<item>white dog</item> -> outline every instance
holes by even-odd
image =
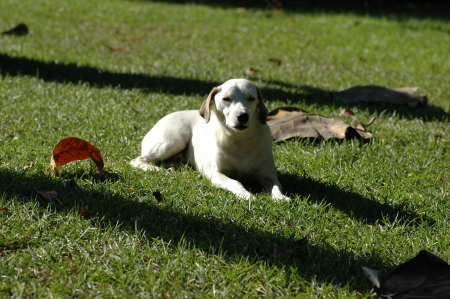
[[[250,81],[243,79],[232,79],[213,89],[199,110],[178,111],[167,115],[158,122],[143,139],[141,156],[131,161],[131,165],[147,170],[159,170],[157,166],[149,164],[149,162],[159,162],[177,157],[182,153],[182,160],[208,177],[215,186],[229,191],[242,198],[249,199],[255,198],[251,193],[247,191],[239,181],[246,180],[257,180],[268,193],[276,200],[282,199],[289,200],[282,192],[282,188],[278,179],[272,152],[272,145],[270,129],[266,124],[267,109],[263,102],[260,90]]]

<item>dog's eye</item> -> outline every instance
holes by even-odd
[[[249,101],[251,102],[255,100],[255,98],[253,97],[249,97],[248,100]]]
[[[223,101],[227,102],[231,102],[231,98],[227,97],[226,97],[222,99]]]

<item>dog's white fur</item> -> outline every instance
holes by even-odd
[[[260,90],[250,81],[243,79],[232,79],[213,89],[199,110],[178,111],[167,115],[158,122],[143,139],[141,156],[131,161],[131,165],[147,170],[157,170],[161,168],[148,163],[166,160],[183,153],[189,165],[197,169],[210,179],[214,186],[230,191],[240,198],[250,199],[256,198],[247,191],[239,181],[251,179],[259,182],[268,193],[276,200],[282,199],[289,200],[282,192],[282,188],[278,178],[272,152],[272,145],[270,129],[266,124],[267,109],[263,102]],[[215,110],[211,109],[215,105]]]

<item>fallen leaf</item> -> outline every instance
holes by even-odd
[[[8,208],[3,207],[1,208],[0,209],[0,210],[5,211],[3,212],[8,213]]]
[[[331,138],[346,139],[357,137],[364,139],[368,139],[374,137],[369,133],[359,127],[355,128],[339,120],[305,112],[302,109],[294,107],[281,107],[272,111],[268,114],[267,123],[271,131],[272,138],[276,141],[286,140],[294,137],[311,138],[315,138],[327,140]]]
[[[99,150],[94,146],[88,142],[78,138],[71,137],[62,140],[56,145],[53,151],[53,155],[51,161],[51,168],[55,171],[57,167],[61,166],[67,163],[77,160],[81,160],[91,158],[95,163],[98,169],[98,172],[101,172],[104,166],[104,162]]]
[[[295,111],[297,112],[308,113],[307,111],[303,109],[298,107],[284,106],[283,107],[279,107],[273,110],[268,113],[267,121],[271,120],[280,119],[290,112]]]
[[[407,105],[411,107],[426,107],[428,100],[426,94],[415,94],[418,88],[416,87],[405,87],[394,89],[390,89],[383,87],[372,85],[366,86],[356,86],[340,92],[330,92],[330,96],[334,99],[348,103],[364,102],[369,103],[376,103],[383,102],[400,105]]]
[[[376,288],[379,288],[381,283],[380,280],[380,271],[368,268],[369,267],[362,267],[363,272]]]
[[[305,237],[301,239],[291,243],[274,247],[274,256],[279,259],[286,260],[299,255],[301,251],[300,249],[308,244],[308,242],[307,237]]]
[[[374,288],[378,296],[385,298],[420,298],[424,299],[429,298],[450,298],[450,266],[447,262],[425,250],[421,250],[418,255],[401,265],[390,274],[384,283],[380,282],[378,271],[365,267],[363,270],[375,286]]]
[[[356,129],[363,131],[365,131],[365,129],[363,125],[359,120],[355,118],[350,124],[350,126]]]
[[[292,24],[295,24],[296,20],[295,22],[295,19],[291,19],[288,21]]]
[[[25,170],[31,168],[35,166],[35,163],[34,162],[30,162],[26,164],[23,169]]]
[[[353,116],[354,114],[352,110],[348,109],[342,109],[340,113],[338,114],[341,116]]]
[[[80,210],[79,216],[85,218],[89,217],[88,216],[88,212],[86,207],[84,206],[82,206]]]
[[[450,185],[450,180],[449,180],[442,178],[441,179],[442,181]]]
[[[277,63],[279,65],[283,64],[282,63],[282,60],[278,58],[269,58],[269,61]]]
[[[9,30],[2,32],[2,34],[7,35],[12,35],[23,36],[28,34],[29,32],[29,30],[25,23],[20,23],[20,24]]]
[[[252,73],[260,72],[260,70],[256,68],[251,67],[247,69],[246,68],[246,73],[249,74],[254,74]]]
[[[104,45],[110,50],[113,51],[117,51],[121,50],[121,48],[117,46]]]
[[[57,198],[57,192],[53,191],[41,191],[37,190],[35,191],[43,197],[49,200],[52,200]]]
[[[445,140],[442,135],[431,135],[433,136],[429,136],[429,138],[431,141],[435,141],[437,142],[441,141],[445,141]]]
[[[162,200],[162,194],[158,191],[154,191],[153,194],[154,198],[159,202],[163,201]]]

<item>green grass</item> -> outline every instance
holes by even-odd
[[[0,209],[0,238],[0,298],[74,297],[91,298],[206,297],[239,297],[367,298],[372,287],[361,271],[362,265],[389,272],[424,248],[450,262],[449,226],[450,150],[450,85],[447,77],[450,72],[450,24],[444,19],[431,19],[392,14],[378,16],[322,11],[273,13],[267,10],[143,1],[16,1],[6,0],[0,12],[0,29],[5,30],[25,21],[33,33],[24,37],[0,35]],[[375,137],[372,142],[346,141],[313,142],[303,139],[273,145],[280,179],[292,203],[276,203],[254,186],[258,200],[249,204],[214,186],[189,166],[167,173],[151,173],[131,168],[127,163],[139,154],[142,137],[161,116],[176,110],[197,109],[213,87],[230,78],[248,77],[260,87],[270,109],[283,105],[295,105],[315,113],[350,121],[337,115],[342,108],[351,108],[362,122],[378,117],[368,129]],[[430,107],[419,109],[386,105],[347,105],[329,99],[327,92],[370,83],[387,87],[416,86],[429,97]],[[49,168],[51,152],[60,139],[72,136],[84,139],[99,147],[105,160],[105,173],[97,175],[92,161],[78,161],[61,167],[61,178],[53,177]],[[306,237],[310,242],[295,259],[280,260],[272,256],[274,247]],[[59,200],[47,201],[34,190],[57,191]],[[89,210],[89,219],[77,216],[82,205]],[[157,190],[164,196],[159,203],[152,194]],[[245,71],[251,67],[261,70],[250,75]],[[281,66],[268,59],[280,58]],[[23,169],[31,161],[35,167]]]

